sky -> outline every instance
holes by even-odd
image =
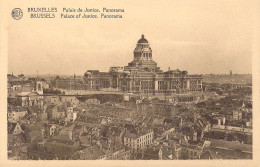
[[[222,1],[200,0],[195,1],[181,0],[167,0],[163,1],[147,0],[138,1],[134,0],[121,1],[117,0],[97,2],[93,0],[85,1],[78,1],[71,4],[66,0],[61,2],[43,1],[37,1],[29,0],[30,5],[20,2],[9,2],[8,8],[12,9],[18,6],[24,11],[24,15],[22,19],[17,21],[11,18],[8,21],[8,73],[21,74],[36,74],[38,69],[38,74],[57,74],[82,75],[88,70],[93,70],[108,71],[111,66],[125,66],[133,60],[133,52],[137,42],[143,33],[149,42],[153,52],[153,59],[162,70],[173,69],[187,70],[191,74],[228,74],[231,69],[233,73],[244,74],[252,73],[252,6],[249,1],[232,0]],[[63,7],[78,8],[78,7],[99,8],[123,8],[125,12],[122,19],[63,19],[58,18],[52,19],[29,19],[29,15],[26,11],[28,7],[57,7],[59,14]]]

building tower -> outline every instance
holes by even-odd
[[[146,40],[143,34],[141,35],[141,39],[139,39],[134,50],[134,60],[128,64],[129,65],[125,67],[125,70],[138,69],[144,69],[147,71],[155,72],[156,71],[160,69],[158,67],[157,69],[157,64],[152,58],[152,50],[149,44],[147,38]]]
[[[37,93],[39,93],[41,96],[43,93],[43,86],[41,81],[36,81],[36,89],[35,89]]]
[[[134,60],[152,60],[152,49],[151,49],[147,40],[146,38],[145,40],[143,33],[141,37],[141,38],[138,42],[134,51]]]
[[[230,70],[230,76],[232,76],[232,70]]]

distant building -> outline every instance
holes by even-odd
[[[148,42],[144,37],[143,34],[141,38],[138,42],[134,51],[134,60],[124,67],[111,67],[109,72],[100,72],[97,70],[88,70],[84,75],[84,83],[85,87],[89,90],[93,90],[114,89],[126,92],[141,93],[149,94],[166,93],[173,94],[171,93],[193,91],[202,91],[202,75],[188,75],[187,71],[174,70],[170,70],[164,72],[158,67],[156,62],[152,58],[152,50]]]
[[[79,90],[83,89],[83,82],[82,78],[76,77],[76,75],[74,75],[73,78],[62,78],[58,76],[56,77],[55,82],[55,87],[59,89],[72,90]]]

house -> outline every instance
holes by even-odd
[[[60,97],[56,95],[54,96],[44,96],[44,104],[48,106],[51,105],[59,105],[57,106],[62,105],[62,102],[60,101]]]
[[[49,106],[48,106],[46,110],[48,117],[49,121],[51,119],[55,119],[59,118],[59,115],[58,110],[56,105],[51,105]]]
[[[20,93],[17,95],[19,103],[23,106],[38,106],[42,107],[43,105],[43,96],[37,92],[24,92]]]
[[[202,154],[203,148],[200,146],[198,145],[189,144],[185,145],[182,145],[182,155],[184,159],[199,159],[200,155]]]
[[[76,120],[77,116],[77,112],[75,111],[74,111],[73,107],[68,107],[67,112],[67,117],[65,119],[66,122],[74,122]]]
[[[63,104],[65,102],[66,103],[70,103],[71,106],[75,106],[79,105],[80,101],[74,96],[60,96],[60,100]]]
[[[72,133],[72,140],[75,140],[79,139],[79,138],[83,133],[85,130],[85,125],[79,124],[78,124],[74,126]]]
[[[84,132],[79,136],[79,139],[82,147],[88,147],[93,145],[94,144],[93,139],[94,141],[95,134],[92,133],[92,130],[88,130]]]
[[[147,129],[149,130],[140,130],[136,133],[132,133],[132,132],[127,130],[125,133],[124,138],[124,144],[125,146],[136,150],[144,147],[153,143],[154,135],[154,131],[151,129]]]
[[[181,149],[180,145],[179,147],[171,147],[161,146],[159,152],[158,151],[159,160],[166,160],[179,159],[179,158],[181,155]]]
[[[64,135],[69,137],[68,138],[72,140],[76,140],[80,138],[80,137],[83,133],[85,130],[85,125],[81,124],[71,123],[67,123],[64,127],[63,126],[59,132],[60,135]]]
[[[31,86],[15,85],[13,85],[8,92],[8,98],[17,98],[17,95],[22,94],[28,94],[32,92],[33,92],[34,88]]]
[[[55,105],[51,105],[49,106],[48,106],[46,110],[48,117],[49,120],[54,119],[52,120],[56,120],[60,119],[64,120],[66,115],[66,106],[63,105],[59,106]]]
[[[59,135],[67,136],[68,138],[72,140],[73,136],[72,138],[73,134],[73,130],[76,125],[76,124],[71,123],[67,123],[63,128],[62,126],[59,132]]]
[[[45,129],[45,133],[47,136],[51,136],[58,135],[58,129],[56,125],[52,124],[47,124],[46,126],[45,124],[44,131]]]
[[[233,119],[236,120],[241,120],[243,118],[243,114],[242,111],[238,110],[234,110],[233,113]]]
[[[110,140],[112,139],[107,140],[108,139],[102,138],[106,140],[102,140],[98,140],[97,145],[104,151],[106,155],[106,159],[113,160],[121,160],[130,159],[131,151],[130,149],[125,148],[123,144],[121,144],[121,142],[114,140]]]
[[[18,109],[14,109],[8,110],[8,120],[9,122],[13,122],[14,123],[20,121],[27,113],[28,115],[27,109],[25,108],[16,108]]]

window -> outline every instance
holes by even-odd
[[[158,90],[162,90],[163,88],[163,81],[158,81]]]
[[[38,84],[38,90],[41,90],[41,84]]]

